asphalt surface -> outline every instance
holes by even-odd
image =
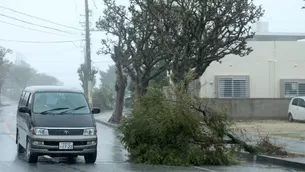
[[[140,172],[144,171],[151,172],[163,172],[167,171],[188,172],[202,171],[213,172],[267,172],[297,172],[297,170],[283,168],[283,167],[274,166],[249,163],[244,163],[240,166],[220,167],[212,167],[208,166],[202,167],[175,167],[157,166],[134,164],[126,162],[127,158],[125,151],[117,138],[117,134],[112,128],[98,124],[98,135],[99,139],[98,148],[98,157],[96,163],[92,165],[85,164],[83,157],[78,157],[76,162],[70,163],[64,158],[53,158],[45,156],[39,158],[39,162],[36,164],[28,164],[22,155],[17,156],[15,140],[16,112],[16,104],[13,103],[9,106],[0,107],[0,172],[44,172],[48,171],[65,172],[95,172],[99,171],[108,172]]]

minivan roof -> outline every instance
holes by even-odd
[[[82,93],[84,92],[76,88],[63,86],[55,86],[49,85],[51,86],[30,86],[25,88],[24,91],[28,91],[32,93],[39,92],[57,92],[55,91],[62,92],[69,92]]]

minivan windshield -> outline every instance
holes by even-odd
[[[63,112],[65,111],[75,114],[88,114],[90,113],[90,109],[87,102],[85,97],[84,94],[79,93],[67,92],[38,92],[34,94],[33,107],[33,113],[50,114],[68,114]]]

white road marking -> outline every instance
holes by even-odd
[[[194,168],[208,172],[216,172],[218,171],[208,169],[206,168],[195,166]]]

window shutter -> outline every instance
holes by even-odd
[[[218,87],[218,97],[221,98],[248,98],[249,96],[249,81],[248,77],[244,76],[219,76],[217,81]]]

